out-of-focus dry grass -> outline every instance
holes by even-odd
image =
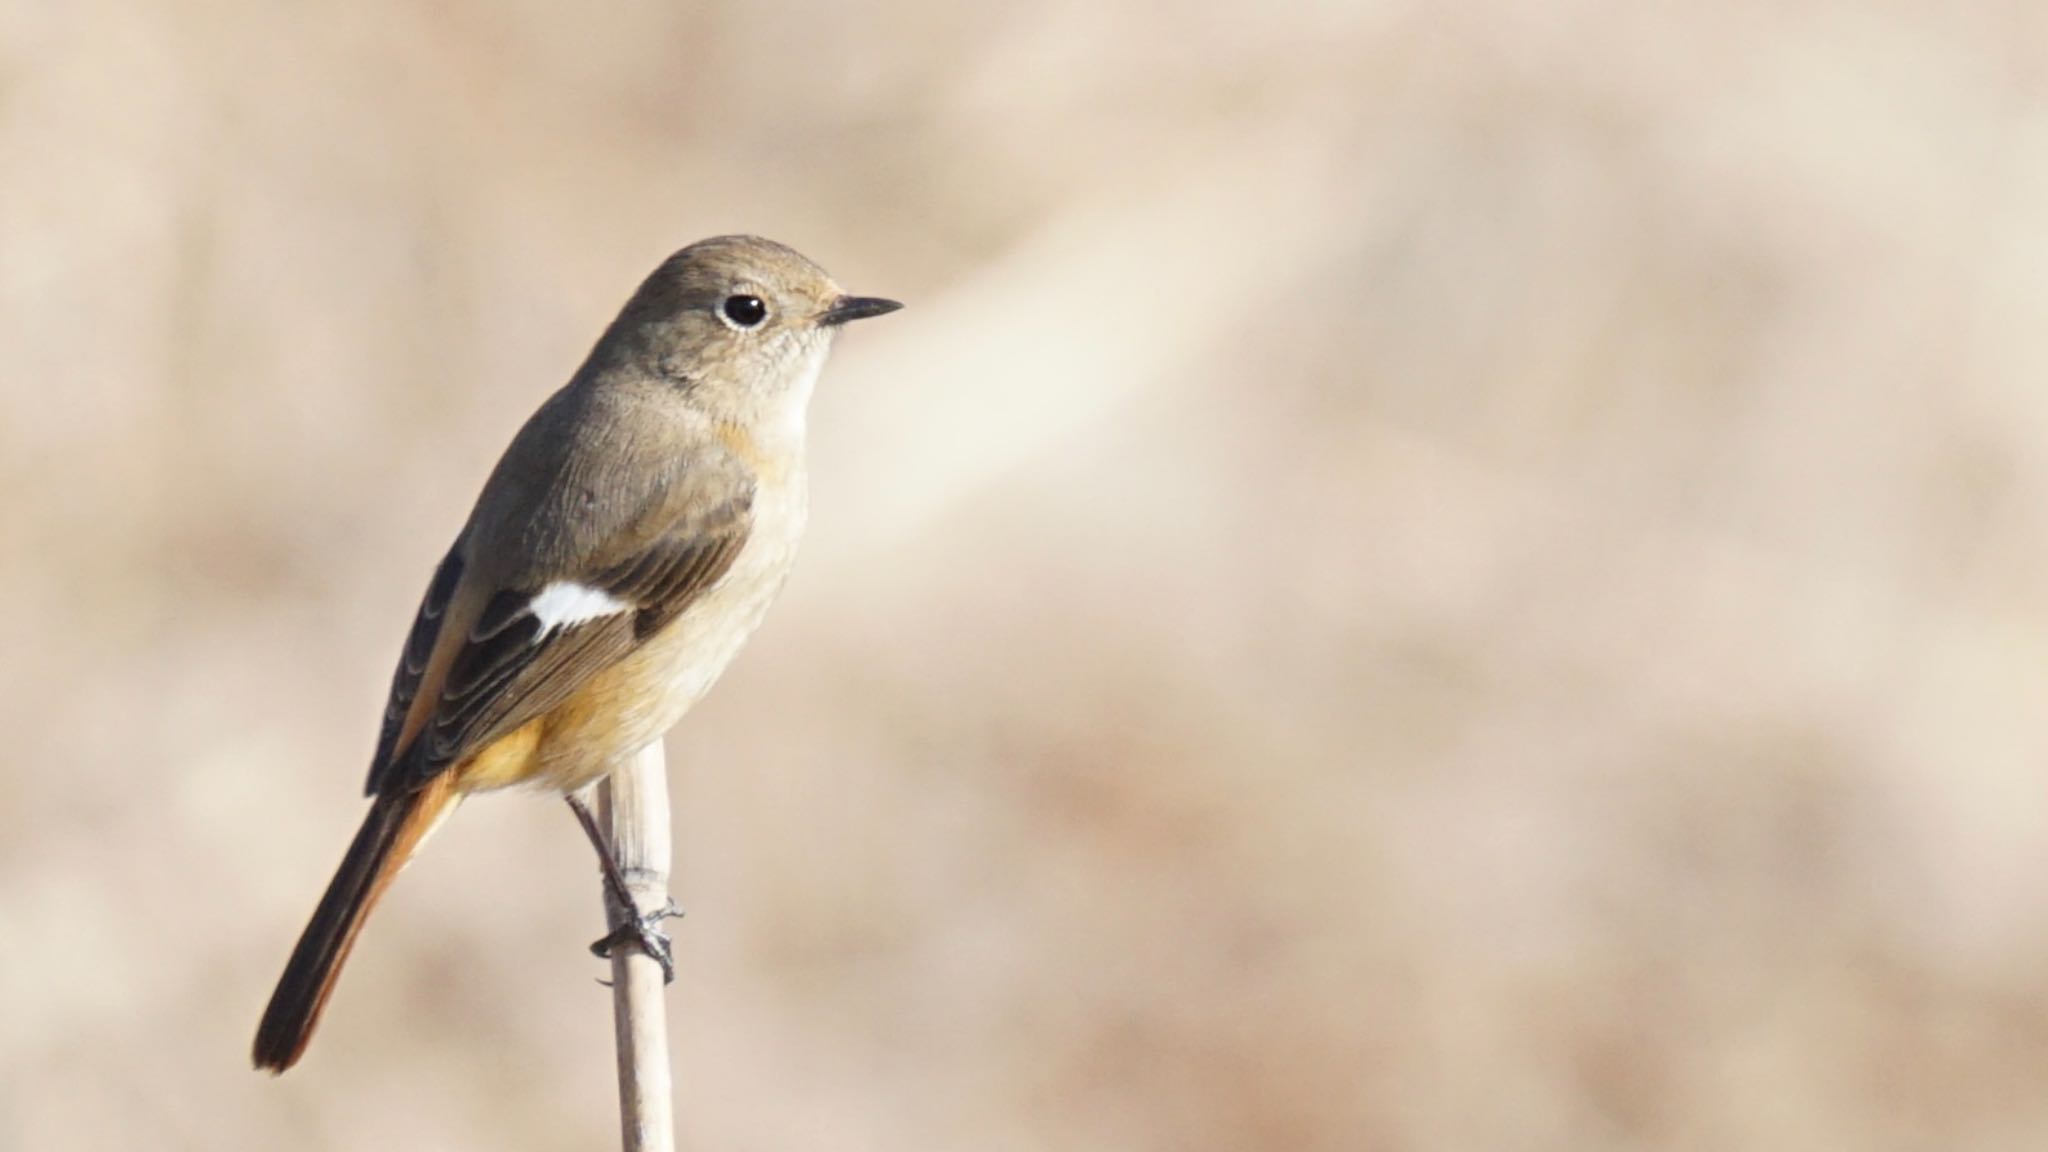
[[[246,1071],[246,1042],[276,969],[350,831],[385,676],[426,575],[511,429],[562,379],[639,276],[674,245],[721,230],[756,229],[810,251],[848,284],[913,306],[846,339],[814,412],[814,539],[782,606],[718,693],[672,739],[683,904],[673,1020],[686,1144],[697,1149],[2039,1149],[2048,1129],[2048,86],[2048,23],[2032,3],[1043,5],[328,5],[3,2],[0,21],[0,1148],[604,1148],[613,1136],[607,1009],[582,945],[601,925],[594,869],[560,805],[514,796],[468,805],[374,920],[307,1064],[277,1083]]]

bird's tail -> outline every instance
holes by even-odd
[[[303,1053],[364,920],[393,879],[458,798],[446,772],[415,793],[378,795],[294,950],[263,1015],[253,1046],[255,1067],[279,1074],[292,1066]]]

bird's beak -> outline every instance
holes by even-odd
[[[882,298],[842,295],[824,310],[817,322],[822,326],[838,326],[852,321],[874,317],[893,312],[904,306],[899,302]]]

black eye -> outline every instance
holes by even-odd
[[[746,294],[737,294],[728,297],[721,303],[721,311],[725,319],[739,328],[752,328],[760,324],[767,316],[767,307],[759,297]]]

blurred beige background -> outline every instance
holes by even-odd
[[[2014,3],[943,4],[127,3],[0,1],[0,1149],[604,1149],[616,1126],[595,870],[559,803],[509,795],[465,807],[374,919],[307,1062],[280,1082],[247,1071],[247,1041],[270,982],[353,828],[382,692],[418,593],[497,452],[657,260],[691,238],[746,229],[795,243],[852,287],[912,305],[846,338],[814,408],[814,537],[782,606],[718,692],[670,740],[684,906],[672,1011],[683,1141],[689,1149],[1156,1150],[2041,1149],[2048,1131],[2048,9]]]

